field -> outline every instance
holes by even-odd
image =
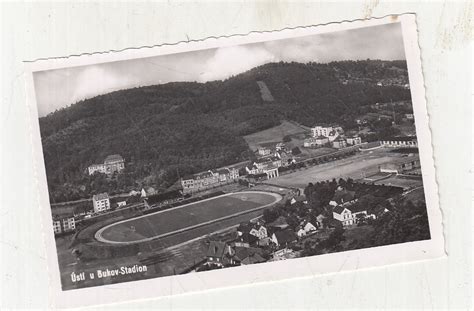
[[[359,179],[373,174],[377,172],[380,164],[392,162],[395,156],[388,154],[382,150],[369,153],[363,153],[347,158],[311,167],[306,169],[302,169],[288,174],[282,175],[278,178],[269,180],[268,183],[279,186],[293,187],[298,188],[303,188],[307,186],[309,182],[314,182],[343,178]]]
[[[240,221],[239,216],[245,213],[271,205],[281,199],[280,195],[271,193],[261,192],[240,192],[217,197],[202,201],[181,206],[176,208],[118,222],[100,229],[95,237],[104,242],[115,243],[131,243],[159,238],[163,238],[170,237],[175,234],[187,236],[184,240],[194,238],[202,234],[213,232],[205,228],[215,222],[222,222],[234,217]],[[231,221],[228,226],[237,224]]]
[[[260,144],[273,142],[277,143],[282,141],[284,136],[290,135],[290,136],[294,135],[296,136],[303,135],[309,131],[309,129],[295,124],[287,121],[282,121],[280,125],[258,132],[245,136],[243,137],[249,145],[250,149],[256,150]]]
[[[422,185],[422,179],[405,178],[397,176],[392,176],[392,177],[374,182],[374,184],[378,185],[382,185],[401,187],[405,189],[408,189],[417,187]]]

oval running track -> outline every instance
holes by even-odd
[[[242,192],[230,193],[196,202],[190,203],[169,209],[133,218],[120,221],[106,226],[100,229],[96,232],[95,237],[98,241],[111,244],[119,244],[123,245],[132,244],[149,241],[179,233],[228,219],[268,207],[282,200],[282,196],[275,193],[259,191],[248,191]]]

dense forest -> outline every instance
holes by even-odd
[[[336,62],[324,64],[314,63],[269,63],[222,81],[214,81],[205,83],[179,82],[122,90],[83,100],[39,119],[51,202],[57,202],[86,198],[97,192],[119,193],[149,185],[159,190],[167,189],[183,175],[230,164],[248,159],[251,151],[242,136],[278,125],[283,120],[291,120],[307,126],[320,122],[337,122],[346,128],[354,127],[354,117],[376,102],[410,100],[410,91],[398,85],[376,86],[378,80],[391,81],[408,80],[405,61],[378,61],[368,60]],[[105,157],[111,154],[120,154],[126,159],[126,168],[123,174],[110,178],[101,175],[87,176],[86,169],[91,163],[102,163]],[[274,101],[263,101],[257,81],[263,81],[271,92]],[[364,76],[364,81],[350,79]]]

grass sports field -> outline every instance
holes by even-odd
[[[245,213],[271,205],[282,199],[281,195],[265,192],[237,192],[181,206],[167,210],[118,222],[105,227],[96,232],[96,237],[99,241],[120,244],[135,243],[168,236],[201,227],[214,222],[236,217]]]
[[[369,154],[360,154],[347,158],[319,165],[305,169],[299,170],[293,173],[286,174],[274,179],[268,180],[267,183],[279,186],[302,188],[306,187],[309,182],[315,182],[350,177],[353,179],[359,179],[364,177],[365,175],[370,176],[377,172],[380,164],[392,162],[396,156],[391,155],[387,155],[381,152],[375,153]]]

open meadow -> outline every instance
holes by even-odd
[[[245,141],[247,142],[251,150],[256,150],[259,146],[261,144],[282,142],[285,136],[293,136],[296,138],[304,137],[305,133],[309,133],[309,128],[304,127],[291,122],[286,121],[282,121],[280,125],[261,131],[248,135],[244,136]]]

